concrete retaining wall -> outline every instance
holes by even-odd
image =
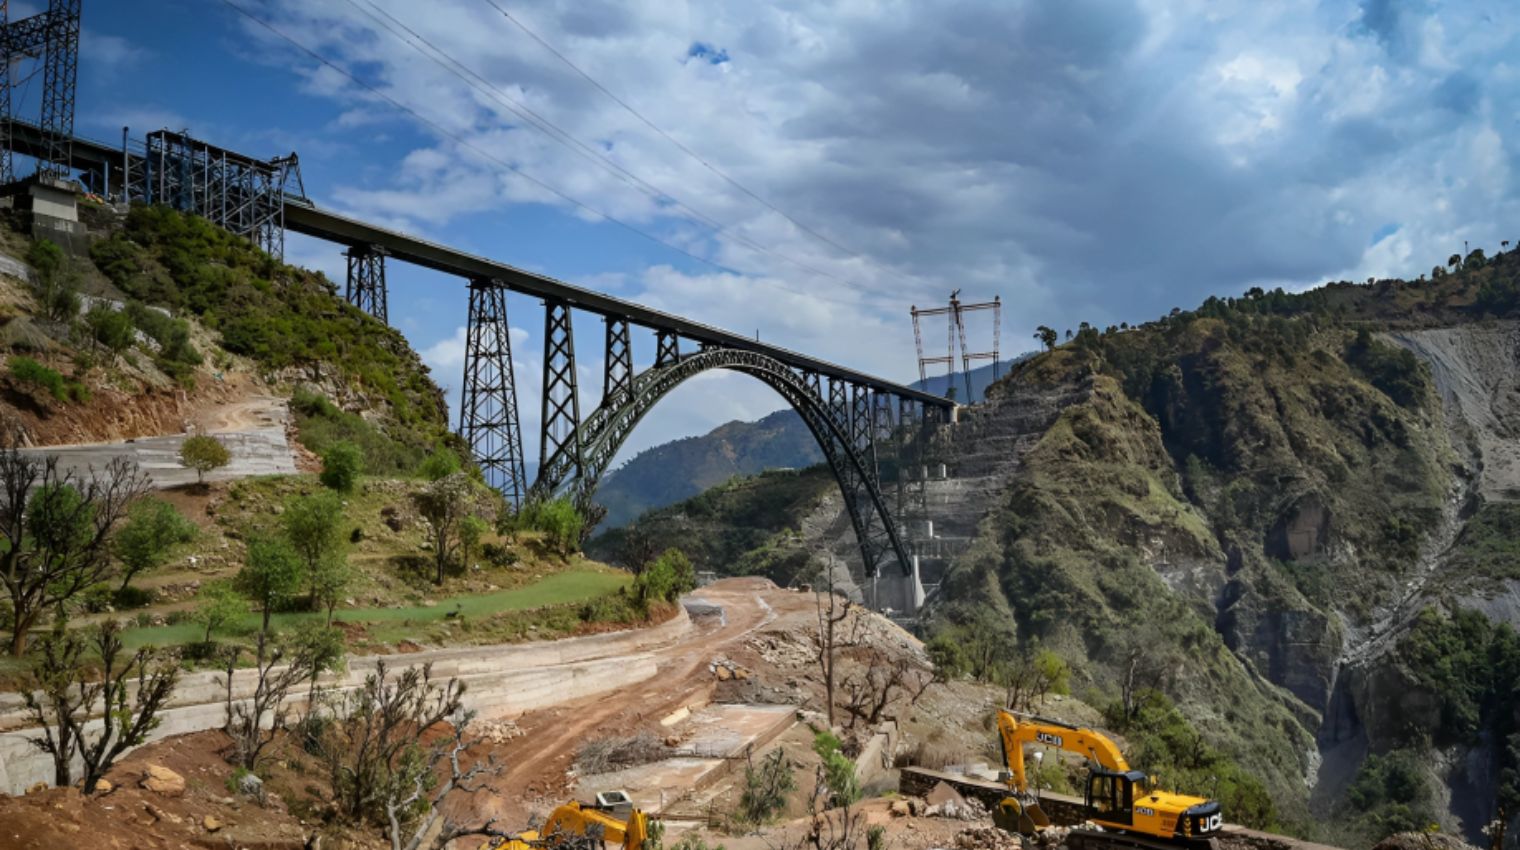
[[[683,608],[668,622],[651,628],[549,642],[435,650],[399,655],[353,658],[345,672],[323,676],[323,685],[343,690],[355,688],[383,661],[393,670],[432,662],[435,681],[458,677],[467,685],[464,704],[484,717],[506,716],[612,691],[654,677],[658,668],[652,650],[671,644],[691,629],[691,623]],[[52,782],[52,758],[31,743],[41,735],[37,728],[22,728],[27,722],[17,695],[7,694],[6,709],[0,718],[10,729],[0,734],[0,791],[16,795],[37,782]],[[225,687],[219,673],[199,672],[186,677],[175,692],[151,740],[223,727],[225,717]],[[250,697],[257,682],[251,670],[234,674],[234,699]],[[91,724],[91,731],[98,731],[98,721]],[[297,698],[304,700],[304,687]]]

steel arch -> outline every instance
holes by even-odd
[[[887,554],[895,556],[905,577],[912,574],[911,561],[877,483],[875,471],[853,446],[848,422],[842,427],[834,420],[826,400],[810,387],[804,375],[781,361],[761,353],[715,347],[650,367],[632,378],[626,392],[608,398],[580,423],[581,475],[577,480],[574,464],[562,455],[540,469],[533,491],[541,498],[567,493],[587,502],[605,470],[644,415],[677,386],[695,375],[715,369],[727,369],[752,376],[776,391],[797,411],[820,446],[839,485],[862,551],[866,577],[877,575]]]

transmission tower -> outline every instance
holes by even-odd
[[[1001,317],[1000,295],[989,302],[963,304],[959,299],[960,289],[951,293],[948,306],[920,310],[915,306],[910,308],[913,322],[921,382],[927,382],[929,366],[946,365],[947,395],[953,397],[955,390],[956,353],[958,344],[966,394],[966,403],[975,403],[971,379],[972,362],[979,360],[992,360],[995,381],[998,376]],[[948,327],[947,355],[943,356],[926,356],[920,318],[947,315]],[[990,350],[973,351],[968,347],[965,314],[988,310],[992,313],[992,344]]]
[[[0,149],[0,184],[11,183],[16,177],[10,148],[14,106],[12,73],[18,62],[25,59],[42,58],[43,93],[38,124],[42,137],[42,150],[38,156],[37,173],[44,178],[67,179],[71,168],[78,65],[81,0],[49,0],[47,11],[13,22],[8,18],[8,1],[0,0],[0,137]]]

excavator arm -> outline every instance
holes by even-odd
[[[576,801],[557,807],[539,832],[547,840],[552,843],[559,836],[580,836],[598,832],[604,841],[618,844],[625,850],[640,850],[648,836],[647,816],[642,811],[634,810],[626,821],[596,809],[583,806]]]
[[[1028,790],[1023,747],[1032,744],[1042,745],[1080,754],[1108,770],[1118,772],[1127,772],[1129,768],[1122,754],[1112,740],[1093,730],[1038,718],[1021,720],[1009,711],[999,710],[997,721],[1004,757],[1013,791],[1026,794]]]

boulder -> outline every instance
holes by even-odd
[[[163,796],[178,797],[183,795],[186,789],[185,779],[179,774],[161,765],[148,764],[140,787]]]
[[[223,826],[222,821],[213,815],[208,814],[203,818],[202,823],[203,827],[209,832],[213,833],[219,831]]]

